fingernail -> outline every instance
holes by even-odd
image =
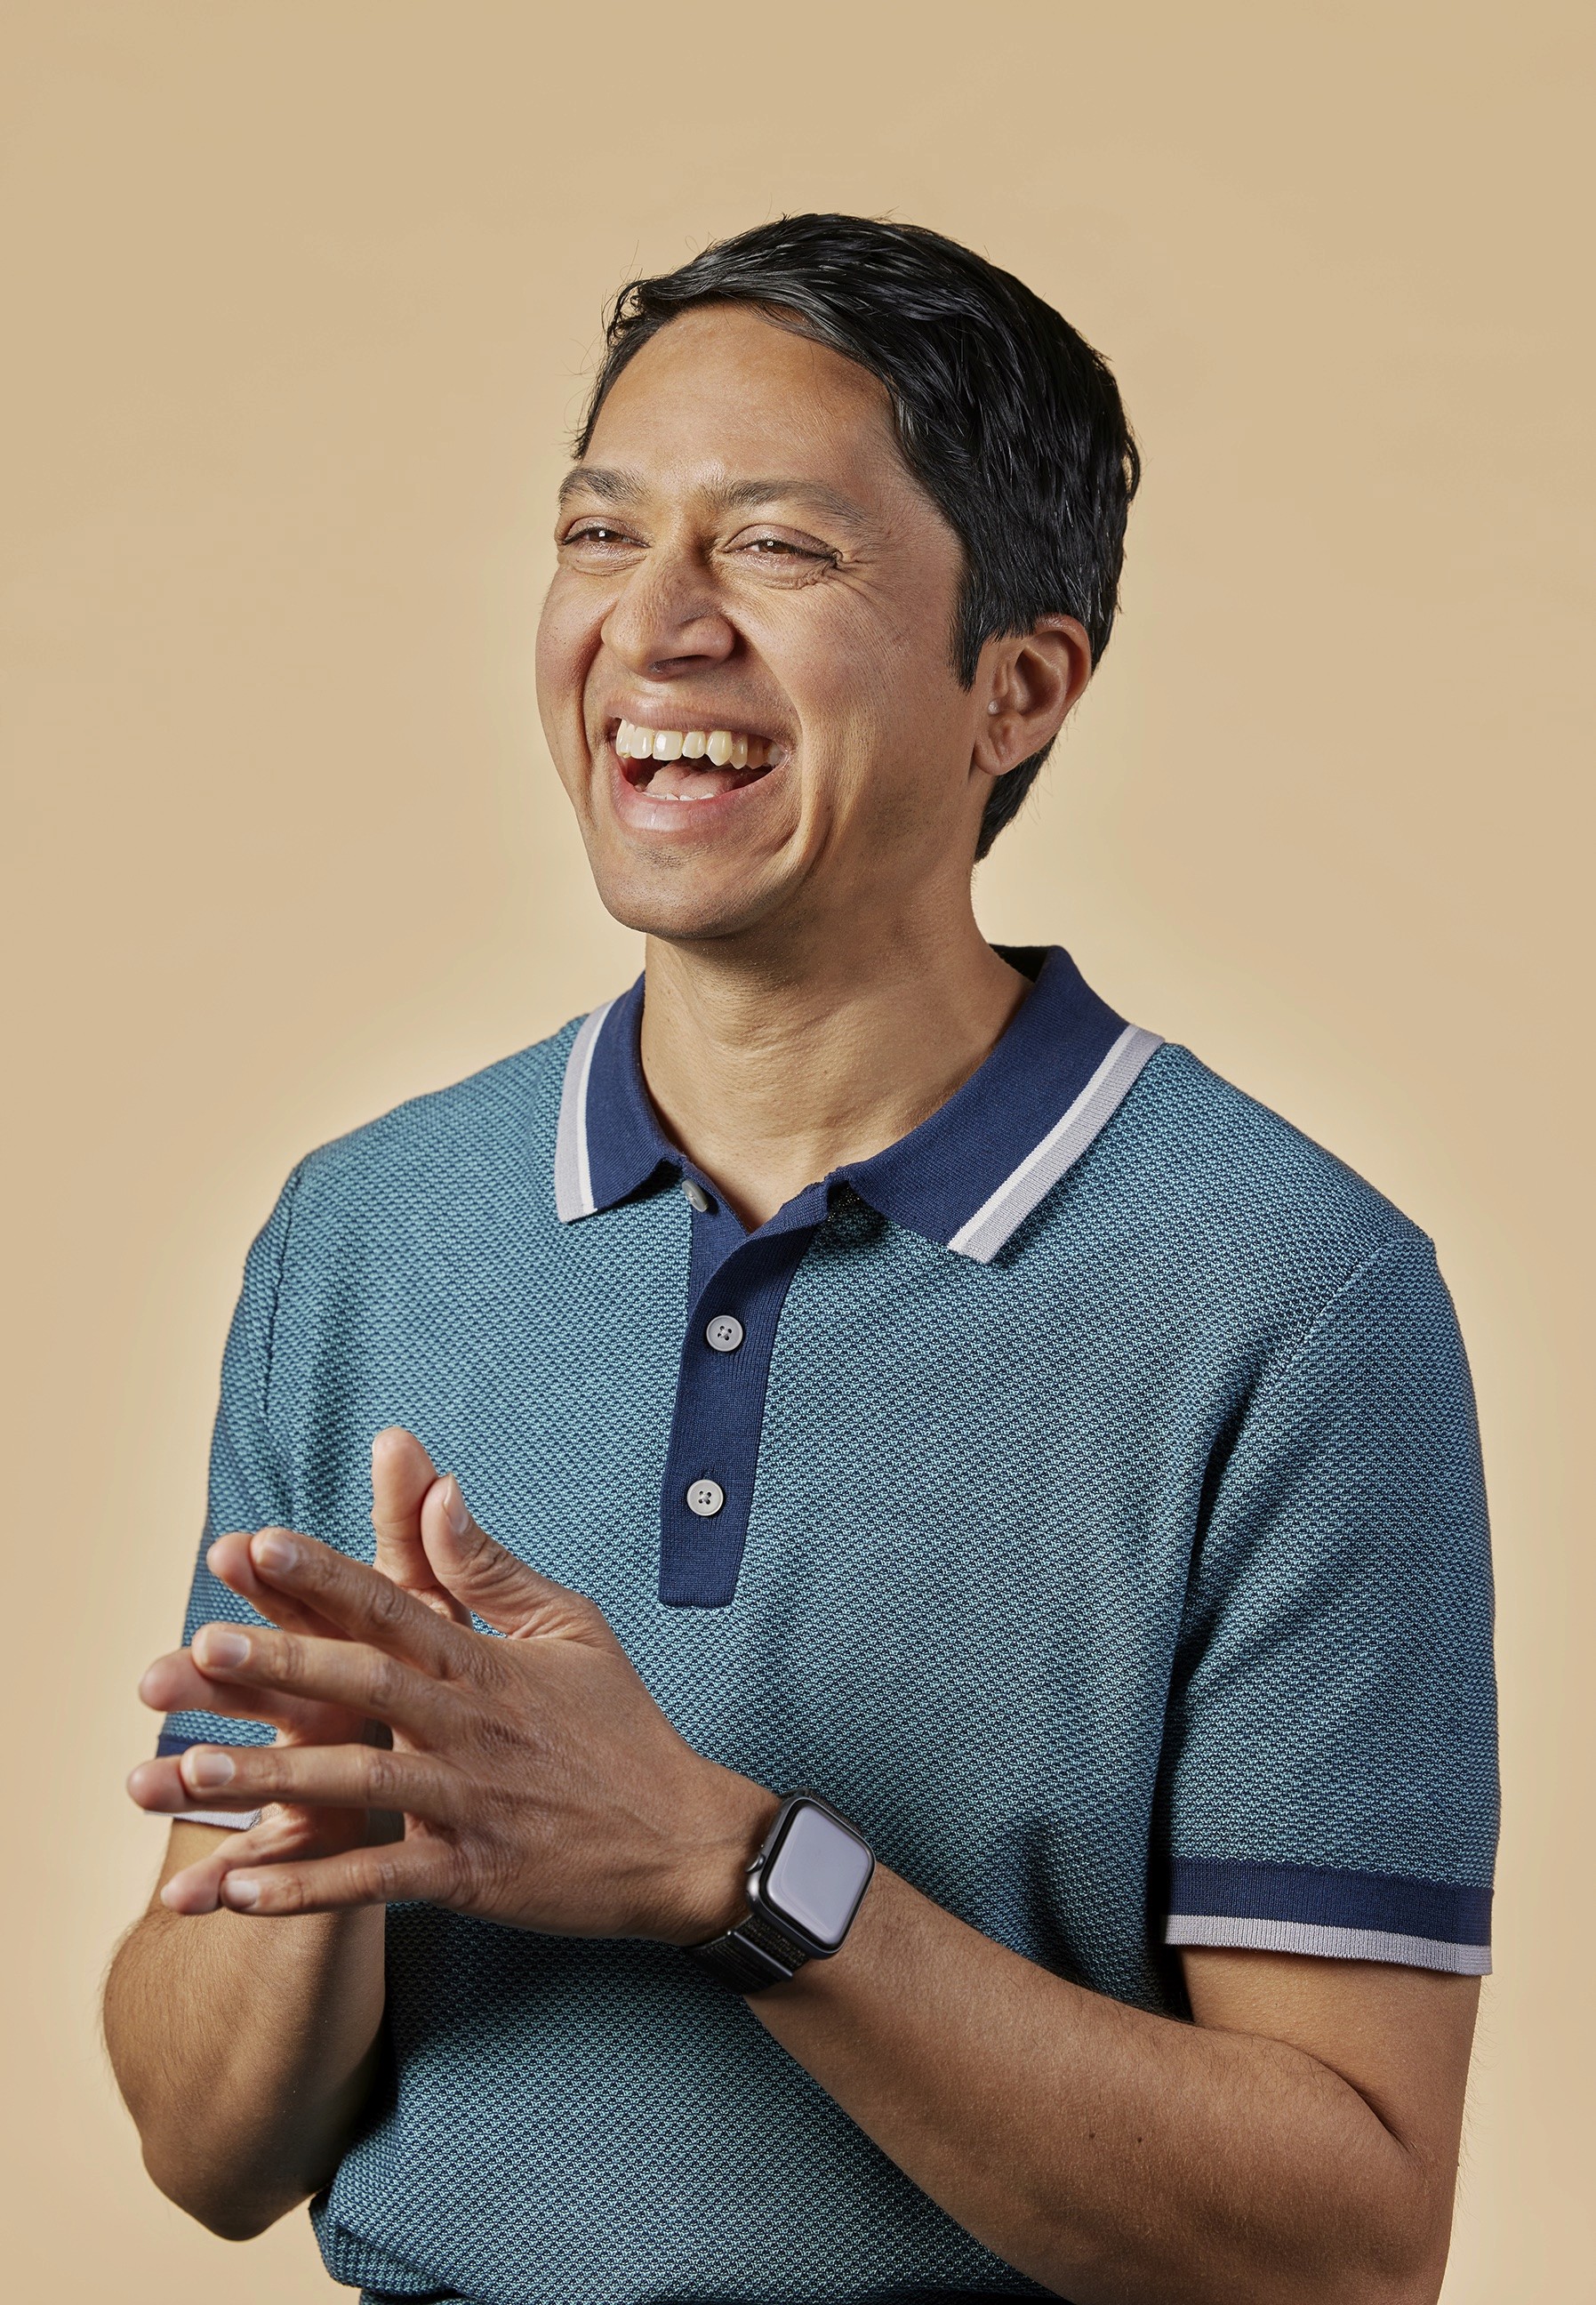
[[[446,1476],[444,1501],[446,1514],[452,1534],[462,1538],[471,1527],[471,1516],[456,1477],[452,1473]]]
[[[300,1550],[286,1533],[276,1529],[257,1534],[251,1544],[251,1555],[257,1565],[264,1569],[282,1571],[292,1569],[297,1562]]]
[[[250,1655],[250,1642],[243,1633],[220,1627],[210,1627],[203,1629],[195,1639],[193,1652],[197,1661],[203,1666],[227,1667],[242,1664]]]
[[[215,1790],[231,1782],[236,1773],[234,1761],[227,1753],[218,1750],[201,1748],[185,1754],[180,1765],[180,1773],[187,1784],[194,1790]]]
[[[260,1883],[250,1875],[233,1874],[226,1876],[223,1885],[223,1895],[228,1906],[239,1909],[251,1909],[257,1906],[260,1894]]]

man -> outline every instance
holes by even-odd
[[[112,1972],[107,2037],[157,2182],[218,2233],[250,2235],[310,2195],[329,2270],[368,2295],[507,2304],[1064,2294],[1082,2304],[1434,2299],[1444,2265],[1495,1833],[1489,1575],[1472,1397],[1449,1303],[1424,1237],[1343,1167],[1088,991],[1063,952],[994,951],[974,924],[970,868],[1015,810],[1108,640],[1135,456],[1110,375],[1021,284],[934,234],[840,217],[765,225],[623,297],[562,506],[539,657],[543,720],[606,906],[648,937],[644,982],[542,1045],[310,1156],[254,1246],[225,1363],[209,1526],[185,1638],[143,1683],[169,1728],[132,1795],[177,1821],[160,1892]]]

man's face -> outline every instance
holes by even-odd
[[[603,902],[625,924],[674,940],[725,937],[765,928],[803,931],[872,915],[883,925],[932,887],[965,886],[989,778],[972,763],[979,705],[956,682],[950,652],[964,559],[958,540],[901,462],[884,388],[854,363],[741,307],[718,307],[684,314],[649,343],[623,373],[603,407],[588,454],[568,479],[557,523],[559,565],[544,608],[538,644],[539,710],[559,772],[576,810]]]

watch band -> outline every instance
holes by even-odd
[[[779,1930],[767,1915],[752,1910],[729,1932],[703,1944],[684,1948],[700,1966],[740,1994],[747,1995],[788,1980],[811,1956],[810,1950]]]

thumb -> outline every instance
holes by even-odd
[[[593,1603],[533,1570],[481,1530],[467,1507],[457,1479],[451,1474],[437,1480],[424,1501],[420,1518],[422,1542],[433,1578],[456,1600],[509,1638],[550,1637],[575,1639],[607,1647],[617,1646],[604,1617]]]

